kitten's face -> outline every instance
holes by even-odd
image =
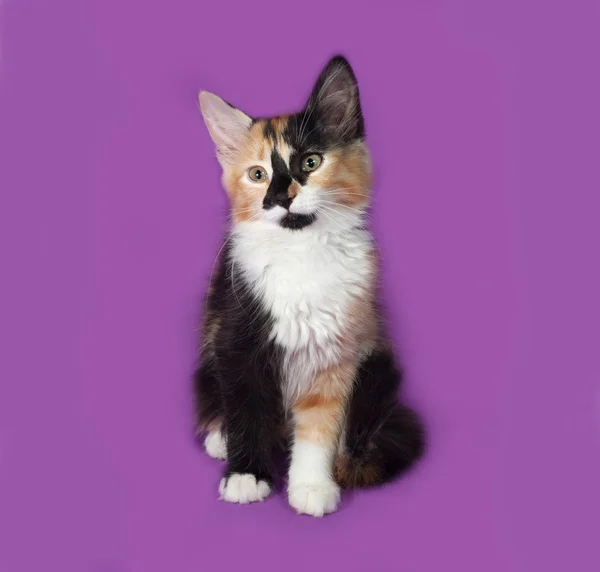
[[[322,72],[305,109],[297,114],[268,119],[253,119],[207,91],[200,94],[200,104],[205,121],[217,148],[217,155],[223,170],[223,184],[229,196],[234,222],[258,222],[295,230],[315,225],[340,228],[357,225],[368,204],[371,174],[370,158],[364,140],[364,128],[355,76],[344,58],[333,58]]]

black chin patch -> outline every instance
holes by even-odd
[[[293,230],[299,230],[304,228],[312,224],[317,218],[315,214],[305,214],[289,213],[280,221],[280,225],[284,228],[287,228]]]

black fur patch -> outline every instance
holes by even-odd
[[[357,377],[347,416],[346,450],[355,471],[362,466],[376,465],[380,483],[390,480],[406,469],[422,456],[425,443],[422,424],[415,413],[405,405],[398,403],[398,392],[402,377],[390,350],[382,349],[372,353],[360,367]]]
[[[217,371],[211,358],[205,358],[203,362],[194,374],[194,383],[196,404],[197,420],[199,429],[206,430],[213,424],[220,421],[222,417],[223,409],[222,396]]]
[[[358,139],[364,138],[365,130],[357,81],[353,71],[346,59],[338,55],[330,61],[320,75],[304,110],[290,117],[283,135],[285,140],[302,155],[308,152],[322,152],[329,149],[347,145]]]
[[[263,131],[264,136],[274,142],[276,138],[276,134],[271,120],[267,119]]]
[[[272,208],[277,205],[289,209],[292,200],[287,193],[292,182],[292,178],[285,162],[279,153],[275,150],[272,150],[271,159],[273,171],[273,176],[263,200],[263,208],[268,209]]]
[[[248,473],[273,484],[273,466],[272,451],[278,440],[277,427],[282,424],[283,414],[281,390],[280,353],[267,335],[271,326],[271,318],[263,309],[244,281],[240,273],[231,274],[230,248],[225,246],[221,255],[220,268],[215,281],[213,293],[208,302],[210,312],[219,311],[220,326],[211,346],[203,352],[215,355],[210,366],[202,365],[196,374],[196,390],[199,397],[208,400],[198,408],[203,424],[214,418],[221,418],[227,441],[228,465],[225,476],[235,473]],[[215,394],[215,380],[218,380],[220,399]]]
[[[312,224],[316,220],[317,216],[314,214],[305,214],[289,213],[281,220],[280,224],[283,228],[287,228],[293,230],[299,230],[304,228]]]

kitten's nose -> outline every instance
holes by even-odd
[[[275,173],[263,201],[263,208],[268,209],[272,208],[275,206],[281,206],[284,208],[289,209],[293,199],[289,197],[288,191],[293,179],[286,174]]]
[[[272,208],[275,206],[281,206],[286,209],[290,207],[292,200],[288,195],[286,190],[286,193],[268,194],[263,198],[263,208],[268,209]]]

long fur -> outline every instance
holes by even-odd
[[[204,321],[201,360],[195,379],[199,431],[208,433],[206,448],[211,457],[226,458],[228,465],[219,488],[222,499],[240,503],[260,501],[270,494],[274,480],[273,450],[285,435],[291,450],[288,490],[289,504],[299,512],[319,517],[338,508],[340,487],[372,486],[394,479],[421,457],[424,449],[424,431],[416,413],[399,401],[401,375],[385,332],[379,308],[377,287],[378,265],[375,245],[365,226],[370,197],[371,167],[356,79],[347,61],[337,56],[325,67],[302,113],[268,119],[253,119],[212,94],[201,93],[200,104],[223,170],[223,182],[232,206],[232,226],[220,251],[217,270],[210,283]]]

